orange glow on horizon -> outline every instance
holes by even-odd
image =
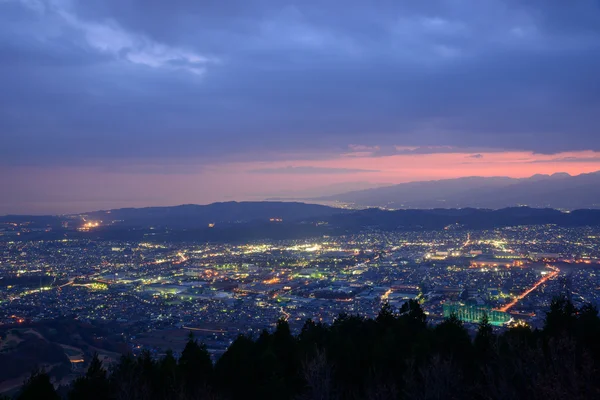
[[[500,152],[477,153],[478,159],[471,153],[398,154],[385,156],[372,156],[361,152],[336,156],[323,160],[305,160],[301,159],[288,161],[243,163],[234,166],[247,171],[268,168],[281,168],[283,173],[269,173],[270,177],[284,175],[291,179],[301,176],[310,176],[313,180],[316,175],[329,177],[334,176],[341,181],[348,175],[355,177],[391,180],[396,183],[424,180],[446,179],[468,176],[503,176],[522,178],[538,174],[549,174],[564,172],[574,175],[600,171],[600,152],[588,151],[562,153],[551,155],[520,151]],[[328,169],[348,169],[349,173],[290,174],[285,172],[285,167],[306,167]]]
[[[151,165],[145,160],[129,160],[128,165],[121,169],[108,171],[92,167],[62,167],[43,168],[28,166],[10,168],[10,173],[0,175],[0,185],[11,188],[14,201],[4,204],[3,213],[71,213],[113,208],[159,206],[183,204],[205,204],[221,201],[263,200],[271,197],[294,198],[310,198],[368,188],[416,181],[448,179],[470,176],[492,177],[499,176],[522,178],[538,174],[568,173],[572,175],[600,171],[600,153],[591,150],[550,154],[539,154],[528,151],[472,152],[465,150],[443,150],[453,152],[426,154],[406,153],[380,156],[366,146],[356,146],[346,153],[320,154],[320,158],[312,154],[280,154],[275,157],[265,154],[264,158],[278,161],[229,162],[216,160],[209,164],[193,159],[158,159]],[[156,165],[164,165],[164,172],[156,172]],[[30,180],[35,176],[35,186]]]

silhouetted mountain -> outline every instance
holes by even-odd
[[[260,222],[268,222],[271,218],[289,222],[298,221],[344,213],[348,211],[323,205],[291,202],[261,201],[263,202],[222,202],[205,205],[185,205],[158,207],[128,208],[95,211],[71,215],[49,216],[10,215],[0,216],[0,223],[7,223],[34,228],[59,228],[66,223],[72,228],[80,227],[86,221],[101,221],[101,226],[110,226],[122,228],[135,228],[164,227],[174,229],[192,229],[205,228],[209,224],[240,224]]]
[[[509,226],[555,224],[561,226],[577,226],[600,225],[600,210],[587,209],[564,212],[553,209],[538,209],[526,207],[514,207],[497,210],[468,208],[460,209],[397,210],[392,211],[377,209],[360,210],[350,214],[332,216],[327,220],[331,225],[341,229],[350,230],[357,230],[367,228],[392,231],[427,230],[439,230],[449,225],[456,224],[464,228],[473,229],[486,229]]]
[[[186,206],[100,211],[81,215],[53,217],[57,220],[51,229],[40,229],[45,226],[37,223],[37,218],[47,222],[49,217],[21,217],[24,224],[19,236],[11,235],[4,237],[8,240],[47,240],[69,238],[83,238],[97,240],[138,240],[204,242],[241,242],[264,239],[285,240],[329,235],[333,236],[358,233],[371,230],[394,231],[440,230],[452,225],[454,229],[489,229],[509,226],[554,224],[560,226],[600,226],[600,209],[584,209],[567,212],[546,208],[512,207],[498,210],[469,208],[455,209],[422,209],[386,210],[374,208],[352,211],[310,204],[265,202],[261,203],[218,203],[206,206]],[[89,221],[102,221],[101,225],[86,231],[76,230],[84,223],[83,218]],[[13,220],[12,216],[0,217],[0,222]],[[66,222],[70,224],[66,229],[61,224]]]
[[[328,216],[344,212],[343,210],[320,205],[295,202],[220,202],[207,205],[185,205],[166,207],[128,208],[105,211],[97,211],[84,214],[86,218],[93,220],[100,220],[106,223],[113,221],[119,221],[120,226],[134,227],[157,226],[163,226],[173,228],[195,228],[204,227],[211,223],[239,224],[260,221],[268,221],[272,218],[288,221],[296,221],[319,217]]]
[[[433,181],[412,182],[380,188],[349,192],[317,199],[321,201],[338,201],[364,207],[383,207],[396,209],[411,208],[459,208],[470,207],[495,209],[523,205],[534,207],[567,209],[588,208],[600,208],[600,172],[574,176],[564,173],[545,175],[538,174],[528,178],[519,179],[504,177],[470,177]]]

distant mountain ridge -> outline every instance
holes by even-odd
[[[528,178],[493,177],[469,177],[431,181],[412,182],[379,188],[348,192],[330,196],[320,197],[312,201],[333,201],[351,204],[358,207],[381,207],[395,209],[468,208],[466,207],[496,209],[525,205],[537,208],[551,208],[571,210],[589,208],[600,208],[600,171],[597,172],[572,176],[566,173],[558,173],[550,175],[537,174]]]
[[[117,240],[127,241],[134,240],[236,243],[268,239],[273,240],[300,239],[312,237],[348,235],[376,231],[419,231],[449,229],[492,229],[513,226],[542,225],[553,225],[567,227],[600,226],[600,209],[581,209],[568,212],[547,208],[514,207],[501,209],[459,208],[449,209],[416,209],[386,210],[375,208],[360,210],[348,210],[312,204],[275,202],[231,202],[200,206],[189,205],[170,207],[155,207],[136,209],[122,209],[64,216],[10,216],[0,217],[0,241],[51,240],[64,239]],[[92,221],[101,223],[88,229],[80,229]]]
[[[211,223],[246,223],[258,221],[267,221],[273,218],[288,221],[295,221],[332,215],[345,212],[343,210],[316,204],[309,204],[297,202],[278,202],[274,201],[254,202],[238,202],[233,201],[213,203],[206,205],[196,205],[192,204],[162,207],[126,208],[104,211],[98,211],[82,214],[93,220],[107,220],[122,221],[120,226],[136,226],[145,225],[168,226],[172,228],[196,226],[205,226]]]
[[[19,222],[34,221],[38,227],[61,227],[63,222],[72,223],[76,221],[101,221],[102,226],[114,223],[120,227],[167,227],[175,229],[205,227],[209,224],[241,224],[274,219],[291,222],[329,216],[347,212],[346,210],[317,204],[309,204],[301,202],[266,201],[257,201],[239,202],[232,201],[213,203],[206,205],[187,204],[183,205],[102,210],[73,214],[52,216],[40,216],[12,215],[0,216],[0,222]]]

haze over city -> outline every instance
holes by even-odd
[[[579,174],[600,170],[600,136],[598,132],[600,109],[600,15],[597,2],[589,0],[571,2],[498,0],[476,2],[441,0],[424,2],[258,1],[202,1],[152,2],[142,1],[0,0],[0,171],[0,214],[57,214],[115,208],[238,200],[258,200],[273,197],[312,197],[404,182],[473,176],[525,177],[560,172]]]

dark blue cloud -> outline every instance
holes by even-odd
[[[1,164],[67,164],[179,157],[205,162],[224,160],[272,160],[289,151],[320,157],[347,151],[349,143],[386,147],[394,146],[523,149],[546,153],[584,149],[600,150],[599,120],[600,110],[600,13],[597,0],[569,2],[550,0],[478,2],[439,0],[425,2],[291,1],[261,0],[204,1],[106,0],[101,2],[56,0],[0,0],[0,129],[2,133]]]

